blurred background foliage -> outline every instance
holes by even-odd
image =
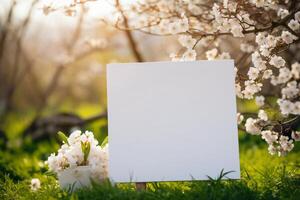
[[[27,1],[23,0],[12,1],[1,0],[0,20],[1,24],[0,35],[0,122],[1,135],[11,138],[18,134],[25,133],[29,135],[39,129],[45,129],[37,135],[53,135],[59,127],[55,127],[54,121],[67,121],[61,125],[66,129],[71,129],[79,125],[91,122],[77,122],[83,120],[98,116],[105,115],[106,103],[106,91],[105,68],[108,63],[117,62],[151,61],[168,59],[168,53],[172,52],[178,45],[171,37],[160,38],[154,36],[150,37],[144,34],[120,31],[104,23],[96,17],[89,15],[91,7],[82,7],[76,16],[66,16],[62,13],[45,13],[42,0]],[[107,4],[105,8],[100,7],[100,14],[110,7]],[[14,121],[21,121],[18,125]]]

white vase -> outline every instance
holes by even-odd
[[[88,166],[80,166],[73,168],[69,168],[62,171],[58,173],[58,178],[60,186],[63,189],[70,189],[72,190],[83,187],[89,187],[91,184],[91,168]]]

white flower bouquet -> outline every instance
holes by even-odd
[[[51,154],[46,162],[48,166],[50,171],[57,174],[60,185],[63,189],[69,188],[74,189],[82,187],[86,187],[91,185],[91,181],[98,182],[105,180],[108,176],[108,145],[106,144],[107,140],[104,141],[100,147],[92,132],[88,131],[83,132],[77,130],[73,132],[67,138],[64,133],[60,132],[58,133],[60,137],[63,141],[63,145],[61,147],[58,151],[57,155],[54,153]]]

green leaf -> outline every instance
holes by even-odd
[[[103,148],[107,143],[108,145],[108,136],[106,136],[102,142],[100,146]]]
[[[62,132],[60,131],[57,133],[59,137],[62,142],[68,144],[69,145],[68,141],[68,137]]]
[[[90,152],[90,144],[88,141],[86,148],[85,158],[83,159],[87,160],[88,157]]]
[[[90,152],[90,143],[88,142],[82,142],[81,140],[81,148],[84,155],[84,164],[87,164],[87,160]]]

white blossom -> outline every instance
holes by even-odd
[[[260,71],[256,68],[252,67],[251,66],[248,72],[248,76],[250,80],[254,80],[258,78],[259,72]]]
[[[189,23],[187,18],[185,16],[183,19],[179,19],[174,22],[169,24],[169,31],[172,35],[173,34],[183,33],[187,31],[189,27]]]
[[[221,24],[222,25],[218,25],[218,29],[223,32],[227,32],[230,31],[231,27],[231,25],[229,21],[230,20],[225,19],[224,18]]]
[[[294,16],[295,16],[295,18],[299,23],[300,21],[300,11],[296,12]]]
[[[292,139],[294,139],[296,141],[300,141],[300,132],[298,131],[293,131],[291,137],[292,135]]]
[[[231,12],[236,12],[237,7],[237,3],[232,1],[231,0],[228,4],[228,10]]]
[[[241,113],[237,113],[237,123],[240,124],[243,122],[244,118],[244,117]]]
[[[282,94],[282,98],[287,99],[289,99],[295,97],[299,94],[299,88],[297,86],[297,82],[295,81],[291,81],[293,82],[289,82],[286,87],[282,88],[281,92]]]
[[[263,79],[267,79],[271,78],[271,77],[273,74],[272,70],[269,69],[269,70],[264,71],[262,79],[263,77]]]
[[[258,51],[256,51],[252,53],[251,56],[252,62],[255,63],[261,60],[262,60],[261,56]]]
[[[250,53],[254,51],[254,46],[246,43],[242,43],[240,46],[241,51],[246,53]]]
[[[185,61],[192,61],[196,60],[196,55],[197,57],[196,51],[192,49],[189,49],[183,54],[182,59]]]
[[[259,45],[264,45],[266,40],[266,34],[263,32],[261,32],[257,34],[255,40],[255,42]]]
[[[295,105],[290,101],[289,100],[285,100],[279,99],[277,102],[279,105],[281,112],[283,115],[287,115],[291,113],[293,110]]]
[[[71,145],[78,143],[79,139],[80,141],[81,132],[80,130],[76,130],[72,132],[68,138],[68,143]]]
[[[264,7],[266,3],[266,0],[252,0],[252,1],[255,5],[257,7]]]
[[[275,155],[277,152],[277,148],[273,145],[269,145],[268,150],[271,155]]]
[[[212,49],[208,51],[206,51],[206,56],[208,60],[212,60],[216,59],[216,58],[218,54],[218,50],[215,48],[213,49]]]
[[[231,59],[231,57],[229,53],[227,52],[222,52],[218,57],[218,59],[225,59],[223,60],[227,59]]]
[[[296,115],[300,115],[300,101],[296,101],[295,103],[294,101],[294,108],[292,114]]]
[[[243,97],[247,99],[252,99],[254,94],[255,94],[260,91],[261,91],[262,84],[260,83],[256,83],[253,81],[245,81],[245,89],[241,92],[243,93]]]
[[[264,121],[268,121],[268,117],[267,113],[263,110],[259,110],[258,114],[258,118],[259,118]]]
[[[266,57],[270,55],[271,51],[270,47],[266,45],[261,45],[259,51],[260,49],[260,53],[264,56]]]
[[[184,47],[188,48],[189,49],[193,48],[194,44],[195,46],[196,40],[197,39],[193,39],[192,36],[188,35],[180,35],[178,39],[179,43]]]
[[[278,137],[278,133],[273,131],[267,130],[261,132],[262,138],[263,139],[269,144],[272,144],[277,141]]]
[[[283,31],[281,35],[282,40],[287,44],[289,44],[293,42],[293,41],[297,39],[297,37],[289,32],[290,31]]]
[[[257,119],[249,118],[246,120],[245,127],[247,132],[251,134],[256,135],[260,134],[261,129],[257,123],[260,122]]]
[[[235,90],[236,94],[239,98],[243,98],[243,94],[241,90],[241,87],[239,83],[236,83],[235,86]]]
[[[288,69],[290,68],[284,67],[280,69],[279,68],[279,73],[278,77],[274,78],[276,77],[271,77],[276,80],[277,84],[280,84],[288,82],[292,77],[292,74],[290,70]]]
[[[267,66],[266,65],[266,61],[265,61],[262,60],[257,62],[253,65],[260,71],[266,70]]]
[[[172,53],[168,56],[170,57],[172,61],[181,61],[181,59],[177,54],[173,53]]]
[[[32,180],[31,178],[30,187],[32,191],[36,191],[41,187],[41,183],[39,179],[37,178],[33,178]]]
[[[65,169],[85,165],[90,166],[92,170],[93,176],[96,180],[103,179],[107,178],[108,164],[108,156],[107,147],[102,148],[98,145],[98,141],[94,137],[93,133],[89,131],[82,132],[78,130],[73,131],[67,139],[68,143],[67,144],[63,144],[59,150],[57,155],[54,153],[51,154],[46,162],[48,166],[50,171],[57,173]],[[84,153],[82,150],[84,142],[89,144],[90,150],[89,149],[87,160],[85,160]]]
[[[230,22],[231,26],[231,33],[232,33],[234,37],[244,37],[243,30],[243,29],[239,23],[235,21],[232,21]]]
[[[286,136],[281,135],[279,139],[279,143],[281,147],[281,150],[284,151],[279,153],[285,153],[291,151],[294,147],[293,140],[288,140],[290,139]]]
[[[253,53],[252,54],[252,60],[254,67],[261,71],[261,70],[265,70],[267,66],[266,65],[266,60],[265,62],[257,51]]]
[[[299,29],[300,27],[300,25],[298,21],[293,19],[289,21],[291,22],[288,23],[288,25],[291,29],[295,31]]]
[[[285,65],[285,61],[282,57],[274,55],[275,56],[272,56],[270,61],[269,63],[277,68],[283,67]]]
[[[169,26],[169,32],[172,34],[176,34],[181,32],[181,31],[177,23],[173,22],[174,23],[170,23]]]
[[[281,8],[280,8],[277,13],[277,14],[281,19],[285,17],[289,14],[289,11],[285,9]]]
[[[291,66],[291,73],[295,79],[299,79],[300,77],[300,65],[297,61],[295,64],[294,62]]]
[[[258,106],[261,107],[264,105],[265,97],[263,96],[256,96],[255,101]]]
[[[275,35],[268,34],[270,35],[267,35],[266,39],[265,44],[268,48],[272,48],[275,47],[279,39],[280,38],[273,36]]]
[[[178,24],[179,26],[180,32],[185,32],[189,29],[189,25],[188,18],[184,17],[181,19],[180,19]]]

